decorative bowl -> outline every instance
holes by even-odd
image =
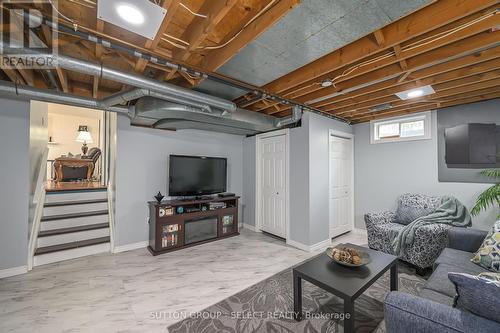
[[[340,244],[334,247],[330,247],[325,250],[326,255],[329,257],[335,262],[341,265],[351,267],[360,267],[365,265],[371,262],[371,259],[368,253],[364,251],[357,248],[353,248],[342,244]],[[360,258],[360,262],[359,264],[355,264],[338,260],[333,256],[333,250],[336,249],[341,250],[346,249],[346,248],[355,250]]]

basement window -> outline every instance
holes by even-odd
[[[406,141],[430,139],[431,137],[431,112],[427,112],[416,115],[392,118],[381,120],[370,121],[370,140],[372,144],[390,142]]]

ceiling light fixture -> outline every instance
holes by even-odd
[[[321,86],[324,87],[329,87],[333,85],[333,82],[330,80],[324,80],[321,82]]]
[[[97,2],[97,18],[106,22],[127,30],[149,39],[154,40],[165,17],[168,10],[148,0],[101,0]]]
[[[116,10],[119,16],[124,20],[134,25],[139,25],[143,24],[145,20],[144,16],[140,10],[134,6],[127,4],[121,4],[116,7]]]
[[[407,93],[407,96],[410,98],[414,98],[422,96],[424,92],[422,91],[424,90],[418,89],[416,90],[414,90]]]
[[[427,85],[425,86],[424,86],[408,90],[397,93],[395,94],[402,100],[406,100],[420,97],[432,94],[436,93],[435,92],[431,85]]]

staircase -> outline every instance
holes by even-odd
[[[33,264],[37,266],[51,263],[110,251],[110,238],[108,198],[106,188],[96,190],[80,190],[49,192],[46,193],[44,206],[37,241]]]

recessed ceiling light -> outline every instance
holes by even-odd
[[[400,99],[405,100],[409,99],[416,98],[432,94],[436,93],[435,92],[431,85],[427,85],[421,87],[408,90],[397,93],[396,94]]]
[[[148,0],[99,0],[97,3],[97,18],[106,22],[127,30],[149,39],[154,40],[163,21],[167,12],[166,9]]]
[[[422,96],[424,94],[423,90],[419,89],[415,90],[414,90],[407,93],[407,96],[410,98],[414,98]]]
[[[330,80],[325,80],[321,82],[321,86],[324,87],[329,87],[333,85],[333,82]]]
[[[139,9],[134,6],[127,4],[121,4],[116,7],[117,14],[126,21],[134,25],[140,25],[144,23],[145,19],[143,14]]]

